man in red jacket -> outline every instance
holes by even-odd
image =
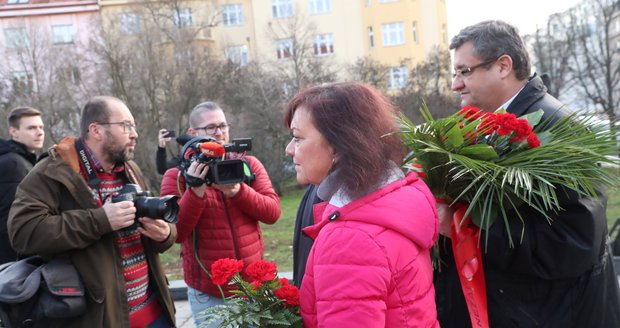
[[[204,179],[209,169],[207,164],[196,161],[192,162],[184,173],[175,168],[167,170],[162,180],[161,195],[178,195],[180,208],[177,226],[177,242],[182,244],[182,257],[185,281],[188,286],[188,297],[193,315],[198,327],[203,320],[198,313],[208,308],[224,302],[222,292],[212,282],[207,271],[215,261],[221,258],[232,258],[242,260],[247,265],[262,259],[264,251],[264,243],[259,223],[272,224],[276,222],[281,212],[279,198],[273,188],[266,170],[256,157],[227,152],[226,156],[245,159],[255,177],[254,181],[222,185],[215,183],[188,186],[185,177]],[[207,101],[199,104],[190,112],[188,135],[211,137],[221,144],[227,144],[229,140],[229,127],[224,112],[216,103]],[[208,327],[217,327],[217,323]]]

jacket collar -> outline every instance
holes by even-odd
[[[511,103],[506,110],[507,112],[515,114],[518,117],[524,115],[528,109],[536,102],[546,95],[547,89],[544,84],[541,78],[534,74],[529,80],[528,82]]]

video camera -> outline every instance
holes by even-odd
[[[181,153],[183,157],[180,165],[187,182],[190,186],[198,186],[204,183],[208,185],[214,183],[223,185],[243,182],[245,178],[244,162],[239,159],[223,159],[225,154],[230,152],[239,153],[252,150],[252,138],[242,138],[232,139],[230,144],[221,145],[212,137],[201,136],[190,139],[184,146]],[[208,164],[209,170],[204,180],[192,177],[188,178],[185,174],[187,169],[192,161],[196,161]]]
[[[126,184],[116,196],[112,197],[111,201],[114,203],[122,201],[132,201],[136,209],[136,219],[142,217],[148,217],[154,219],[160,219],[173,224],[177,223],[177,215],[179,211],[179,207],[177,201],[177,197],[172,195],[161,197],[150,197],[151,193],[148,191],[141,191],[140,185],[132,184]]]

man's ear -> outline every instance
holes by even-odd
[[[500,68],[500,75],[502,78],[506,78],[508,76],[512,73],[513,73],[513,64],[512,59],[509,55],[505,54],[498,58],[497,62]]]
[[[104,133],[103,128],[101,125],[94,123],[90,123],[88,129],[88,133],[89,137],[95,140],[100,141],[103,139]]]
[[[14,139],[15,137],[15,133],[16,133],[18,129],[14,128],[16,127],[9,126],[9,134],[11,137],[11,139]]]

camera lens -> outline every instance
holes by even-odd
[[[136,217],[149,217],[155,219],[161,219],[170,223],[177,223],[177,216],[179,208],[177,202],[177,197],[170,195],[161,198],[155,197],[138,197],[133,201],[136,208]]]

